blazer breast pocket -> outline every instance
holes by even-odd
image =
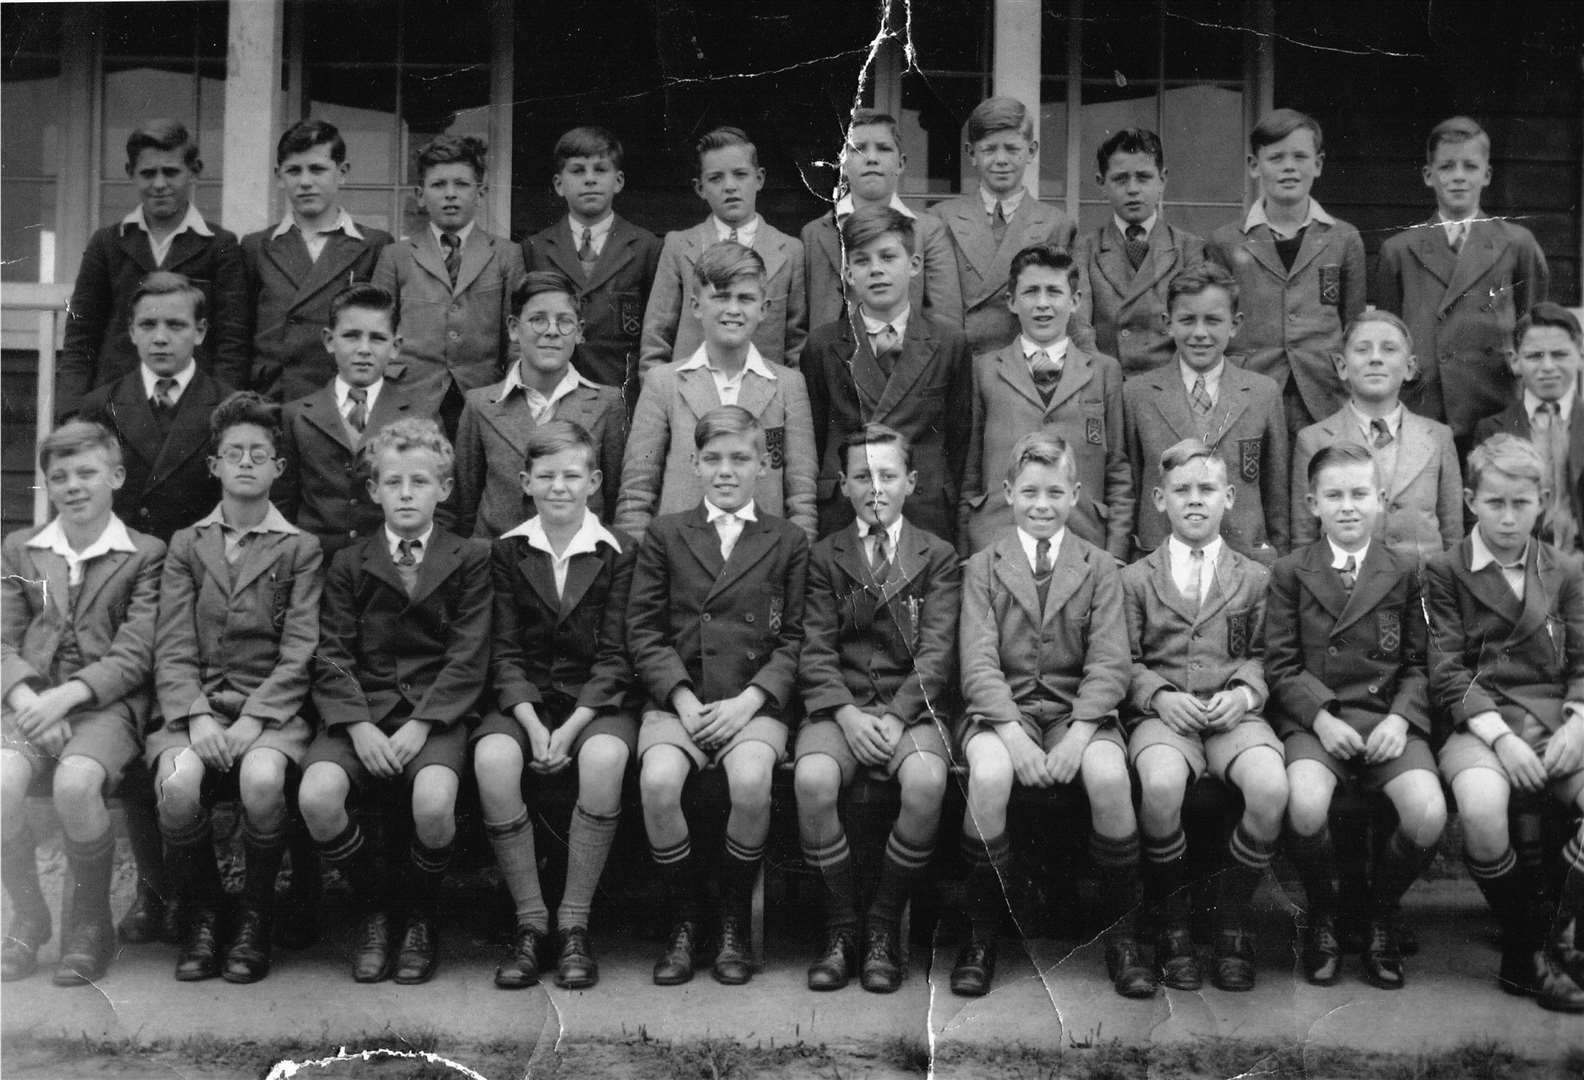
[[[1227,614],[1227,645],[1228,655],[1233,658],[1242,658],[1248,655],[1251,645],[1255,612],[1252,607]]]

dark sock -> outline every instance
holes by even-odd
[[[895,927],[900,924],[902,911],[918,878],[928,866],[934,851],[932,842],[920,843],[904,839],[894,827],[889,835],[884,854],[877,886],[868,914],[870,920]]]
[[[735,839],[728,833],[725,839],[723,860],[720,869],[722,915],[747,919],[764,851],[763,842],[751,847]]]
[[[1376,920],[1389,917],[1397,908],[1403,894],[1417,880],[1434,857],[1435,847],[1421,847],[1399,828],[1393,832],[1376,858],[1371,895],[1372,915]]]
[[[1105,933],[1109,939],[1132,939],[1135,934],[1136,913],[1140,900],[1140,838],[1136,831],[1125,837],[1113,838],[1091,831],[1089,839],[1090,852],[1099,875],[1100,893],[1099,909],[1105,925]]]
[[[121,788],[123,816],[130,848],[134,858],[140,886],[167,901],[171,900],[174,889],[166,864],[152,778],[140,764],[129,769]]]
[[[690,838],[686,836],[670,848],[658,849],[651,846],[651,857],[655,864],[655,876],[665,903],[670,907],[674,922],[700,922],[703,914],[702,889]]]
[[[353,818],[342,832],[330,840],[318,844],[320,855],[324,861],[341,872],[347,880],[356,903],[361,911],[368,912],[391,906],[380,863],[375,858],[371,846],[357,821]]]
[[[285,852],[286,834],[282,828],[270,833],[262,833],[245,823],[244,834],[245,866],[244,881],[244,899],[249,906],[268,915],[273,912],[277,880]]]
[[[1564,846],[1561,856],[1563,867],[1563,877],[1556,918],[1560,922],[1574,921],[1575,947],[1584,947],[1584,835],[1576,833]]]
[[[48,909],[38,877],[34,838],[30,830],[24,826],[14,838],[6,840],[0,847],[0,880],[16,911],[36,917],[48,916]]]
[[[1297,872],[1305,890],[1308,913],[1312,919],[1337,915],[1339,900],[1335,854],[1329,828],[1322,828],[1319,833],[1308,836],[1290,832],[1287,837],[1286,851]]]
[[[1189,910],[1187,890],[1187,844],[1185,832],[1180,827],[1164,838],[1143,837],[1144,863],[1144,882],[1148,903],[1157,911],[1162,930],[1187,929]]]
[[[115,847],[114,833],[108,828],[102,835],[87,841],[77,841],[65,836],[63,844],[67,860],[75,885],[71,907],[75,924],[109,923],[111,918],[109,893]]]
[[[198,910],[212,910],[218,908],[224,896],[209,818],[206,812],[197,822],[182,830],[162,828],[167,855],[167,864],[182,903]]]
[[[964,855],[970,867],[964,891],[964,901],[975,940],[991,944],[997,939],[1003,913],[1010,904],[1006,892],[1009,881],[1008,872],[1012,860],[1009,837],[1004,833],[999,836],[982,841],[964,835],[962,842]]]
[[[1527,929],[1528,886],[1525,875],[1511,847],[1489,863],[1481,863],[1466,855],[1465,861],[1470,873],[1502,927],[1504,947],[1515,947],[1532,936]]]
[[[293,904],[304,909],[316,909],[321,891],[321,872],[318,849],[297,810],[296,787],[292,784],[288,789],[288,814],[285,843],[290,865],[289,896]]]
[[[805,843],[803,850],[805,860],[817,873],[821,883],[826,913],[827,930],[851,929],[857,926],[856,895],[851,852],[845,831],[819,849]]]
[[[1227,864],[1221,872],[1217,892],[1218,921],[1223,928],[1235,927],[1241,924],[1258,886],[1270,864],[1274,850],[1274,843],[1255,838],[1240,821],[1234,830],[1227,847]]]
[[[411,917],[434,919],[438,913],[441,884],[451,861],[454,846],[450,842],[439,848],[429,848],[414,836],[409,851],[405,891]]]

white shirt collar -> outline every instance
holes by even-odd
[[[225,529],[247,533],[264,533],[275,532],[287,534],[296,534],[301,531],[297,526],[288,521],[280,511],[271,503],[268,512],[261,522],[245,530],[239,530],[225,522],[222,510],[222,504],[218,504],[209,514],[195,523],[194,528],[201,528],[213,525],[218,525]]]
[[[756,213],[752,219],[735,227],[738,237],[736,242],[751,248],[756,238],[761,220],[761,216]],[[714,226],[717,242],[729,240],[734,227],[726,223],[712,214],[710,220]]]
[[[1470,532],[1471,545],[1470,564],[1470,572],[1477,572],[1489,565],[1497,562],[1496,556],[1489,549],[1477,524]],[[1527,566],[1528,550],[1528,541],[1525,547],[1513,564],[1515,568]]]
[[[1144,231],[1143,239],[1147,241],[1152,234],[1158,220],[1159,212],[1157,211],[1140,224]],[[1125,239],[1129,224],[1113,213],[1113,222],[1118,234]]]
[[[1019,343],[1024,358],[1028,363],[1032,364],[1035,357],[1040,351],[1044,351],[1054,363],[1060,364],[1064,362],[1070,339],[1065,335],[1056,341],[1046,345],[1042,345],[1034,341],[1020,332]]]
[[[1355,552],[1347,552],[1327,537],[1327,541],[1332,555],[1331,566],[1336,569],[1341,569],[1350,557],[1354,559],[1356,570],[1361,569],[1369,551],[1370,541],[1366,540],[1364,546]]]
[[[1173,532],[1168,539],[1168,551],[1174,567],[1185,565],[1194,549],[1180,539]],[[1223,544],[1222,538],[1218,535],[1198,549],[1204,553],[1206,567],[1213,567],[1219,558]]]
[[[172,237],[186,231],[191,231],[201,236],[212,237],[214,233],[204,220],[194,204],[189,203],[186,213],[176,228],[169,236]],[[121,219],[121,227],[123,234],[128,227],[133,227],[150,234],[143,208],[140,204]]]
[[[1560,421],[1564,424],[1568,424],[1571,418],[1576,390],[1570,387],[1558,401]],[[1525,389],[1523,393],[1523,405],[1526,416],[1532,423],[1543,402],[1529,390]]]
[[[750,372],[773,381],[777,378],[755,346],[750,342],[748,349],[748,354],[742,374]],[[719,369],[714,368],[709,364],[706,346],[702,345],[687,359],[680,364],[677,371],[706,368],[719,377]]]
[[[1200,375],[1204,376],[1206,388],[1213,400],[1216,396],[1218,384],[1225,368],[1225,361],[1224,357],[1212,368],[1203,372],[1197,371],[1188,364],[1179,355],[1178,360],[1179,371],[1186,390],[1190,393],[1195,382]]]
[[[386,525],[383,530],[389,554],[393,560],[398,556],[399,546],[403,539]],[[420,563],[427,554],[430,541],[434,531],[434,526],[432,525],[425,532],[414,538],[419,546],[415,554]]]
[[[714,505],[706,496],[703,501],[707,514],[707,521],[712,524],[723,518],[730,517],[735,517],[744,522],[757,520],[755,502],[751,499],[744,506],[733,512],[724,510]]]
[[[1004,216],[1009,220],[1016,212],[1029,190],[1020,182],[1011,192],[1003,196],[999,196],[985,188],[982,183],[978,188],[981,202],[987,215],[993,215],[998,201],[1002,205]]]
[[[580,386],[598,389],[597,385],[581,375],[576,369],[569,364],[566,372],[551,392],[547,399],[549,405],[553,406]],[[506,376],[499,385],[500,393],[490,400],[497,405],[505,401],[513,392],[520,389],[527,395],[531,390],[521,379],[521,358],[511,365]]]
[[[898,549],[904,519],[900,514],[893,523],[884,529],[891,552],[895,553]],[[860,539],[866,539],[873,532],[873,528],[860,520],[855,522],[857,526]]]
[[[867,334],[872,337],[879,333],[887,325],[891,326],[899,339],[904,336],[910,315],[911,307],[906,305],[897,316],[888,321],[881,320],[873,316],[860,303],[859,311]]]
[[[573,555],[596,552],[599,543],[606,543],[617,551],[621,551],[621,545],[614,535],[604,526],[596,514],[586,509],[583,520],[562,554],[557,557],[550,544],[541,518],[537,516],[530,518],[501,535],[501,539],[520,536],[526,539],[531,547],[550,555],[554,559],[569,560]]]
[[[180,371],[170,376],[176,383],[173,399],[178,402],[196,373],[196,362],[190,359],[187,365]],[[142,377],[146,399],[152,399],[156,392],[156,383],[161,376],[156,375],[147,365],[140,363],[139,367]]]
[[[476,220],[469,222],[457,232],[460,243],[459,251],[467,246],[468,241],[477,223]],[[436,245],[442,253],[446,250],[441,238],[443,231],[431,222],[429,228]]]
[[[339,411],[344,413],[348,405],[350,386],[339,374],[333,379],[333,390]],[[365,388],[366,395],[365,404],[368,415],[372,415],[376,401],[383,386],[383,377]]]
[[[854,208],[854,201],[850,193],[837,200],[834,209],[835,220],[839,223],[846,217],[851,214]],[[900,199],[899,195],[893,193],[888,206],[910,218],[916,217],[913,211]]]
[[[1256,201],[1249,211],[1244,221],[1242,231],[1246,234],[1258,225],[1271,226],[1265,209],[1265,202],[1262,197]],[[1315,198],[1309,198],[1308,212],[1301,227],[1306,227],[1316,221],[1333,227],[1337,220],[1327,212]]]
[[[1451,219],[1438,209],[1436,219],[1443,229],[1449,244],[1453,241],[1456,231],[1466,230],[1463,236],[1471,235],[1472,225],[1482,217],[1477,209],[1470,217],[1458,220]]]
[[[587,225],[575,219],[569,214],[567,218],[568,226],[575,244],[581,244],[584,228],[589,229],[591,236],[591,244],[597,248],[601,245],[609,234],[613,226],[615,216],[614,211],[610,211],[599,221],[591,225]]]
[[[1373,420],[1377,418],[1368,416],[1361,411],[1353,401],[1349,400],[1347,406],[1358,428],[1367,436],[1372,436],[1371,427]],[[1385,420],[1388,430],[1394,439],[1398,437],[1403,419],[1404,406],[1399,403],[1393,411],[1382,417],[1378,418]]]
[[[335,221],[329,227],[313,230],[320,235],[341,232],[353,239],[364,240],[363,236],[345,207],[340,207]],[[293,227],[299,227],[292,212],[288,209],[279,225],[271,232],[271,239],[277,239],[288,234]]]
[[[72,550],[58,516],[25,543],[28,548],[48,550],[60,556],[67,563],[69,584],[80,584],[82,577],[82,566],[91,559],[113,552],[135,553],[137,549],[121,519],[112,513],[104,529],[97,538],[80,552]]]
[[[1037,564],[1037,552],[1038,540],[1020,527],[1016,527],[1015,531],[1029,564],[1031,571]],[[1058,553],[1064,540],[1067,529],[1063,527],[1050,537],[1050,557],[1053,566]]]

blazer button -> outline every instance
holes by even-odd
[[[454,341],[459,340],[460,336],[459,331],[453,329],[447,332],[448,339]]]
[[[1334,656],[1338,654],[1338,648],[1334,645],[1328,646],[1327,651],[1328,655]]]
[[[1198,640],[1202,637],[1201,631],[1197,630],[1191,631],[1191,640]]]
[[[1379,687],[1376,685],[1370,685],[1367,690],[1372,694],[1379,694]]]
[[[754,622],[755,618],[754,614],[750,613],[745,616],[745,621],[750,624]]]
[[[706,612],[701,615],[701,621],[706,623],[711,621],[711,617],[710,613]]]
[[[1122,329],[1119,333],[1119,337],[1124,339],[1129,337],[1132,332],[1128,329]]]
[[[756,653],[751,651],[746,653],[746,659],[751,660],[755,660],[757,657]]]
[[[402,681],[399,685],[400,689],[405,692],[411,690],[411,683],[407,681]]]

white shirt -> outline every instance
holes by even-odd
[[[190,359],[188,364],[180,371],[168,376],[176,383],[170,394],[172,404],[178,403],[182,395],[196,373],[196,363]],[[154,372],[145,364],[140,364],[139,369],[142,375],[145,397],[152,401],[156,395],[156,383],[161,377]]]
[[[352,387],[337,374],[333,383],[333,389],[339,413],[344,421],[348,420],[352,405],[350,394]],[[365,404],[365,422],[372,416],[378,396],[383,386],[383,377],[363,389],[366,395]]]
[[[341,207],[334,223],[330,227],[310,231],[301,228],[292,213],[288,210],[281,222],[271,234],[271,239],[283,238],[294,226],[301,232],[310,257],[314,262],[320,256],[331,234],[340,232],[353,239],[362,240],[363,236],[344,207]]]
[[[752,249],[762,218],[756,213],[752,219],[735,227],[737,234],[736,242]],[[712,214],[710,220],[714,224],[717,242],[729,240],[734,227],[726,223]]]
[[[736,405],[744,377],[750,372],[774,382],[777,377],[767,364],[754,345],[749,343],[747,361],[735,375],[728,375],[722,370],[709,363],[706,346],[701,345],[690,358],[679,365],[678,371],[696,370],[702,368],[707,369],[712,376],[722,405]]]
[[[211,237],[215,235],[195,207],[190,202],[186,214],[176,228],[161,239],[156,239],[149,228],[141,205],[126,215],[120,223],[123,235],[129,227],[134,227],[148,234],[153,256],[156,266],[163,266],[175,238],[183,232],[191,231],[200,236]]]
[[[839,225],[854,210],[854,201],[851,194],[847,194],[837,201],[834,208],[835,219]],[[904,204],[897,194],[893,193],[888,205],[895,210],[910,218],[916,218],[914,212]]]
[[[524,394],[534,420],[538,423],[545,423],[552,415],[556,404],[579,387],[586,386],[597,389],[597,385],[588,380],[569,365],[566,372],[548,396],[524,383],[521,377],[521,360],[512,365],[502,383],[501,393],[493,400],[496,405],[506,400],[513,391],[520,389]]]
[[[1438,211],[1437,218],[1445,233],[1448,244],[1452,245],[1460,233],[1465,241],[1471,233],[1472,226],[1477,218],[1477,213],[1467,218],[1459,220],[1451,220]]]
[[[1568,431],[1576,390],[1570,387],[1557,402],[1559,409],[1557,419],[1564,434]],[[1533,429],[1536,418],[1544,402],[1526,388],[1523,392],[1523,407]]]
[[[1503,578],[1516,597],[1522,602],[1525,595],[1525,572],[1527,561],[1528,543],[1513,564],[1505,565],[1499,563],[1484,541],[1480,530],[1477,525],[1470,533],[1471,543],[1470,568],[1471,572],[1477,572],[1494,563],[1500,567]]]
[[[596,553],[599,543],[606,543],[620,553],[620,544],[593,513],[586,510],[583,520],[561,554],[556,554],[547,536],[541,518],[536,516],[502,534],[501,540],[518,535],[526,538],[530,547],[550,556],[557,597],[563,596],[571,559],[577,555]]]
[[[997,202],[1002,205],[1004,218],[1010,222],[1029,190],[1021,182],[1007,195],[999,196],[980,185],[979,190],[981,201],[987,215],[993,218]]]
[[[476,224],[476,221],[470,221],[455,234],[459,240],[459,252],[466,247],[469,238]],[[446,249],[442,238],[443,231],[431,222],[429,227],[436,244],[443,256]]]
[[[34,536],[27,541],[26,547],[51,551],[63,558],[67,564],[69,585],[79,585],[83,577],[83,565],[91,559],[113,552],[136,553],[136,548],[124,523],[112,513],[104,529],[97,538],[80,552],[73,550],[58,517],[52,520]],[[69,606],[63,597],[60,602],[63,608]]]
[[[218,504],[207,516],[195,523],[194,530],[217,525],[221,529],[227,561],[235,561],[238,549],[246,543],[249,536],[273,533],[296,534],[302,531],[285,517],[272,503],[264,518],[257,524],[244,529],[232,525],[225,521],[223,513],[223,504]]]
[[[1347,552],[1328,538],[1326,539],[1332,553],[1331,567],[1341,571],[1350,557],[1355,561],[1355,574],[1361,569],[1369,551],[1370,543],[1367,539],[1364,546],[1355,552]]]
[[[720,538],[723,558],[728,559],[738,540],[746,522],[757,520],[754,501],[750,500],[736,511],[723,510],[711,503],[706,496],[704,501],[708,522],[715,527]]]
[[[1168,540],[1168,552],[1174,584],[1183,596],[1192,599],[1189,591],[1193,574],[1193,549],[1173,534]],[[1223,545],[1222,539],[1218,536],[1199,549],[1203,554],[1203,562],[1200,576],[1198,601],[1201,605],[1207,596],[1214,578],[1214,569]]]
[[[1031,570],[1037,572],[1038,559],[1037,552],[1039,541],[1020,527],[1016,529],[1018,538],[1028,560]],[[1049,559],[1053,569],[1054,564],[1067,530],[1063,527],[1049,538]]]
[[[1202,374],[1205,384],[1205,388],[1213,405],[1219,401],[1219,382],[1225,367],[1224,359],[1218,362],[1212,369],[1202,372],[1197,371],[1179,357],[1178,363],[1181,377],[1191,403],[1193,386]]]
[[[420,565],[428,551],[428,546],[434,530],[432,526],[419,536],[414,538],[415,546],[412,553],[415,559],[415,565]],[[391,560],[395,562],[399,556],[399,548],[404,539],[393,532],[388,525],[383,528]]]
[[[872,339],[882,331],[885,326],[891,326],[899,340],[904,337],[910,314],[910,304],[904,307],[900,313],[888,321],[875,318],[860,304],[860,313],[867,335]]]
[[[1348,401],[1348,408],[1359,430],[1364,436],[1366,447],[1372,447],[1375,433],[1371,426],[1376,418],[1368,416],[1359,409],[1354,402]],[[1394,441],[1400,438],[1400,430],[1403,418],[1404,408],[1400,403],[1390,414],[1377,418],[1385,421],[1388,430]]]
[[[1069,339],[1065,336],[1047,345],[1040,345],[1021,333],[1019,341],[1022,352],[1031,372],[1038,354],[1042,351],[1060,368],[1064,365],[1066,352],[1068,351]]]
[[[903,519],[900,515],[892,524],[880,530],[861,521],[856,522],[860,535],[863,539],[866,558],[872,567],[874,561],[874,535],[878,532],[884,532],[886,536],[888,557],[894,564],[902,528]]]
[[[572,237],[575,251],[580,250],[585,229],[590,231],[590,245],[596,257],[601,254],[612,229],[615,215],[611,212],[594,224],[586,225],[569,216],[567,220]]]
[[[1311,197],[1305,219],[1298,228],[1289,233],[1280,233],[1270,222],[1266,214],[1264,198],[1257,200],[1251,208],[1244,221],[1242,231],[1246,234],[1258,225],[1266,225],[1274,234],[1288,239],[1300,229],[1305,228],[1316,221],[1329,225],[1336,225],[1336,219],[1323,209],[1320,203]]]
[[[1158,220],[1158,212],[1153,214],[1142,223],[1138,223],[1144,231],[1142,239],[1147,242]],[[1130,225],[1114,213],[1113,220],[1117,232],[1126,239],[1128,229]]]

